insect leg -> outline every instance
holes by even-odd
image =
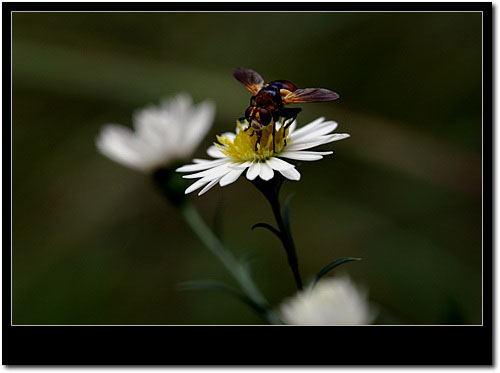
[[[246,118],[248,122],[248,127],[243,131],[245,131],[249,130],[252,126],[252,123],[255,117],[255,113],[252,112],[249,118],[248,119],[246,117],[244,118],[245,120]]]
[[[282,111],[282,116],[284,119],[283,127],[284,125],[284,132],[293,123],[298,115],[301,111],[303,109],[299,108],[284,108]],[[284,138],[284,143],[285,147],[287,145],[286,138]]]
[[[287,129],[294,121],[302,109],[300,108],[284,108],[282,111],[282,115],[285,119],[286,123],[284,123],[285,129]]]
[[[279,122],[280,114],[282,109],[280,108],[272,113],[273,127],[272,135],[273,137],[273,154],[275,151],[275,143],[276,127],[278,120]]]
[[[262,133],[263,132],[259,131],[257,133],[257,140],[255,144],[255,151],[257,151],[258,147],[257,149],[258,143],[259,145],[261,140],[262,134]]]

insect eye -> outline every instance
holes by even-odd
[[[252,113],[252,109],[253,109],[252,107],[248,107],[245,112],[245,117],[247,121],[250,121],[251,119],[250,117]]]
[[[268,125],[271,121],[271,115],[269,111],[265,109],[260,109],[259,112],[260,121],[262,125]]]

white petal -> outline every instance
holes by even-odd
[[[322,123],[325,118],[323,117],[319,117],[321,118],[318,118],[306,125],[292,132],[290,132],[290,134],[294,133],[294,136],[299,136],[303,133],[306,133],[321,123]]]
[[[301,175],[300,174],[295,168],[290,169],[281,171],[280,172],[281,174],[288,179],[291,180],[297,181],[300,180]]]
[[[195,158],[191,161],[194,163],[204,163],[211,162],[211,160],[201,159]]]
[[[148,171],[157,162],[162,163],[153,156],[156,154],[151,154],[151,150],[147,143],[128,128],[120,125],[110,124],[104,126],[101,130],[96,141],[96,146],[100,152],[114,161],[135,169],[143,171]]]
[[[290,126],[288,130],[288,134],[291,135],[296,130],[297,124],[297,120],[294,120]]]
[[[134,132],[124,127],[118,126],[107,126],[103,129],[103,133],[98,140],[97,145],[98,149],[109,157],[125,165],[144,171],[149,171],[174,159],[183,159],[190,155],[198,143],[208,130],[213,120],[214,112],[214,105],[206,101],[194,109],[190,96],[186,94],[181,94],[167,100],[160,105],[153,105],[134,111],[133,118]]]
[[[203,170],[207,169],[212,168],[221,164],[231,162],[227,159],[219,159],[217,160],[212,160],[208,162],[192,164],[188,165],[182,166],[176,169],[177,172],[190,172]]]
[[[299,154],[316,155],[328,155],[333,154],[333,151],[308,151],[302,150],[304,151],[290,151],[292,152],[301,153]]]
[[[184,123],[184,131],[180,146],[182,146],[184,153],[188,155],[192,153],[207,133],[212,125],[215,114],[215,105],[208,101],[200,103],[196,108],[190,108],[189,119],[188,123]]]
[[[307,132],[298,135],[296,134],[291,135],[290,138],[293,141],[299,141],[314,140],[314,139],[332,132],[337,128],[338,124],[332,121],[327,121],[329,122],[324,122],[319,125],[315,128]]]
[[[167,154],[169,158],[187,158],[195,149],[198,144],[208,131],[213,121],[215,110],[214,105],[207,101],[200,104],[196,107],[192,105],[192,100],[190,96],[186,94],[179,94],[171,98],[162,101],[159,106],[151,105],[143,109],[135,110],[133,117],[133,121],[137,135],[147,141],[151,148],[155,149],[157,156]]]
[[[287,170],[295,167],[294,165],[275,157],[271,157],[267,162],[267,164],[273,168],[273,169],[278,171]]]
[[[293,142],[287,146],[287,150],[293,151],[307,149],[335,141],[341,140],[350,136],[349,134],[333,134],[331,135],[323,136],[320,138],[310,141],[306,141],[302,142],[302,141]]]
[[[211,181],[214,177],[218,177],[225,174],[230,171],[227,164],[223,164],[216,167],[193,174],[183,175],[182,177],[186,179],[203,178],[209,178]]]
[[[276,131],[279,131],[283,124],[283,121],[277,120],[279,121],[275,122],[275,125]]]
[[[304,155],[300,152],[289,152],[285,153],[281,153],[280,156],[286,158],[295,160],[306,161],[314,161],[319,160],[323,158],[321,155]]]
[[[342,140],[342,139],[350,137],[350,134],[344,133],[343,134],[337,133],[339,134],[334,134],[336,135],[335,139],[331,140],[334,141]]]
[[[308,161],[312,161],[319,160],[323,158],[322,154],[331,154],[334,152],[314,152],[308,151],[310,152],[304,151],[286,151],[278,155],[281,157],[297,160]]]
[[[210,183],[215,180],[216,180],[215,184],[216,183],[223,177],[225,173],[220,171],[221,172],[217,171],[202,178],[198,180],[187,188],[185,192],[185,194],[187,194],[193,191],[198,189],[203,186]],[[227,166],[225,172],[229,172],[229,168],[228,170]]]
[[[178,143],[181,135],[181,131],[176,124],[176,121],[167,113],[158,107],[153,105],[151,105],[145,108],[134,111],[132,120],[137,135],[145,140],[150,144],[160,149],[162,148],[168,148],[172,151],[178,147]]]
[[[221,178],[219,183],[221,187],[226,186],[236,181],[239,177],[244,171],[246,169],[243,168],[239,169],[234,169]]]
[[[169,123],[172,128],[177,130],[181,134],[184,130],[184,126],[190,122],[191,116],[192,104],[192,100],[190,96],[186,93],[182,93],[175,96],[165,99],[163,99],[159,108],[160,113],[164,116],[169,118]],[[182,135],[174,139],[175,143],[181,142]]]
[[[250,166],[253,163],[250,161],[245,161],[247,162],[239,163],[231,163],[230,166],[231,168],[238,169],[244,169]]]
[[[265,162],[260,164],[261,166],[259,175],[261,179],[266,180],[266,181],[271,179],[274,175],[274,172],[272,168]]]
[[[192,184],[185,190],[185,194],[188,194],[196,190],[209,183],[210,182],[209,180],[201,179],[199,180],[198,180]]]
[[[259,175],[260,171],[260,164],[259,162],[255,162],[250,165],[246,174],[246,176],[248,180],[253,180]]]
[[[357,286],[349,277],[343,276],[335,276],[319,281],[314,288],[299,292],[292,298],[288,298],[280,305],[280,314],[281,318],[285,324],[304,325],[364,325],[372,323],[377,314],[375,310],[368,300],[368,295],[366,289]]]
[[[219,148],[214,145],[211,145],[207,150],[207,154],[212,157],[215,158],[222,158],[226,157],[220,150]]]
[[[234,140],[236,136],[234,133],[230,132],[226,132],[222,134],[221,133],[220,137],[226,138],[230,140],[230,141],[234,141]]]
[[[216,179],[207,184],[198,194],[198,196],[200,196],[205,193],[209,190],[219,182],[220,178]]]

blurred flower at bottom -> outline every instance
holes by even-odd
[[[280,306],[280,316],[285,324],[296,325],[364,325],[371,324],[375,318],[376,312],[368,302],[367,292],[359,287],[348,277],[345,275],[319,281],[313,289],[306,289],[297,293],[294,297],[285,300]]]
[[[135,132],[124,126],[115,124],[107,124],[101,130],[96,142],[97,147],[100,152],[111,159],[130,168],[145,172],[152,172],[157,168],[167,166],[176,162],[188,159],[193,153],[212,125],[215,113],[215,105],[207,100],[194,107],[191,97],[187,94],[183,93],[163,100],[159,106],[152,105],[136,111],[133,116],[133,124]]]

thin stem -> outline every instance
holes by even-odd
[[[256,178],[252,183],[262,192],[270,204],[279,230],[279,236],[287,255],[288,263],[292,271],[295,282],[298,289],[302,291],[303,285],[299,270],[295,246],[291,233],[290,227],[285,222],[282,215],[279,199],[279,192],[284,180],[279,174],[269,181],[264,181]]]
[[[238,283],[246,296],[253,304],[255,309],[271,324],[277,325],[281,323],[278,317],[274,312],[268,302],[260,292],[254,283],[246,266],[239,262],[233,255],[221,242],[204,221],[193,206],[188,202],[184,193],[185,187],[183,179],[171,169],[162,168],[154,171],[153,178],[159,190],[180,212],[186,222],[201,241],[219,260]]]
[[[279,200],[276,195],[277,198],[269,199],[270,204],[280,232],[280,236],[287,255],[288,262],[291,269],[298,289],[302,290],[303,286],[302,281],[299,270],[298,263],[298,259],[296,253],[295,245],[293,239],[291,235],[290,229],[287,229],[282,216]]]
[[[228,271],[235,279],[245,293],[265,314],[266,319],[272,324],[280,324],[279,320],[272,310],[267,302],[253,282],[250,275],[244,266],[238,262],[231,252],[226,249],[216,236],[209,228],[192,205],[186,203],[180,207],[180,211],[185,220],[197,236],[206,246],[220,261]]]

